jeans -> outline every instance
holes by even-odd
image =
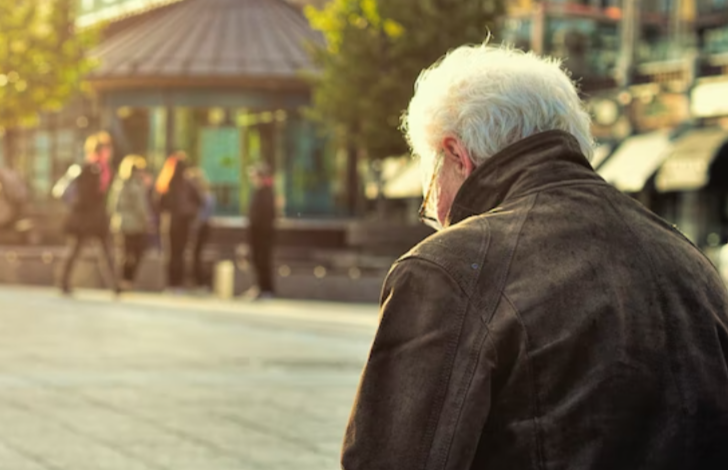
[[[256,275],[257,282],[260,292],[265,293],[274,293],[273,274],[273,243],[274,233],[266,231],[257,232],[253,231],[251,235],[251,250],[252,262]]]
[[[122,275],[122,280],[129,282],[133,282],[135,278],[144,253],[146,249],[148,236],[146,233],[136,233],[134,234],[127,234],[123,235],[123,252]]]
[[[197,286],[206,286],[210,284],[210,277],[206,271],[202,257],[203,250],[209,238],[210,230],[209,224],[205,223],[198,228],[194,248],[194,271],[195,281]]]
[[[70,281],[74,266],[84,246],[89,240],[94,239],[98,240],[105,263],[104,275],[107,285],[115,289],[116,287],[116,278],[114,274],[114,265],[108,239],[105,237],[76,235],[70,238],[68,255],[65,261],[62,275],[61,286],[64,291],[70,291]]]
[[[185,252],[189,239],[189,234],[194,217],[184,216],[172,216],[169,225],[169,254],[167,270],[168,278],[168,287],[175,288],[183,287],[186,278],[185,261]]]

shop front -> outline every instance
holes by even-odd
[[[728,242],[728,148],[728,80],[724,78],[699,79],[691,95],[691,111],[696,122],[676,139],[673,152],[661,167],[655,178],[655,189],[664,197],[674,200],[672,211],[662,214],[670,221],[677,224],[689,238],[702,247],[716,246]]]
[[[657,83],[650,83],[642,85],[635,85],[617,95],[623,110],[619,119],[622,137],[614,151],[597,170],[603,178],[625,193],[630,194],[652,210],[663,215],[674,210],[674,198],[663,196],[655,190],[655,175],[673,151],[675,140],[679,137],[690,117],[689,102],[686,93],[672,87]]]

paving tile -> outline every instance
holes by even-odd
[[[0,306],[0,326],[0,417],[4,430],[0,438],[0,469],[19,470],[230,470],[334,470],[339,468],[338,459],[343,431],[374,330],[371,322],[361,320],[365,310],[376,316],[375,307],[335,316],[332,307],[287,302],[279,308],[215,304],[209,311],[203,302],[144,296],[128,302],[114,302],[107,295],[87,294],[75,300],[63,299],[46,290],[0,288]],[[348,314],[358,316],[349,323],[345,319]]]

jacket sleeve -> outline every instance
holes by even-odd
[[[81,165],[75,164],[70,166],[66,172],[56,183],[52,189],[52,195],[57,199],[62,199],[70,186],[77,179],[81,172]]]
[[[113,216],[119,212],[119,201],[121,194],[122,189],[116,181],[111,185],[111,187],[107,201],[107,213]]]
[[[380,324],[361,380],[344,440],[342,455],[342,470],[410,470],[470,468],[490,405],[489,377],[481,372],[488,368],[476,369],[484,340],[483,331],[472,325],[482,325],[482,321],[468,317],[468,298],[456,281],[442,267],[423,259],[411,258],[396,264],[386,281],[382,296]],[[477,393],[476,409],[470,411],[465,399]],[[459,454],[452,459],[452,452]]]

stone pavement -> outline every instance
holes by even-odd
[[[143,470],[151,469],[198,470],[258,469],[337,470],[341,439],[359,376],[377,324],[377,308],[370,305],[341,305],[276,301],[257,305],[203,299],[134,294],[115,302],[108,293],[87,291],[70,300],[47,289],[3,287],[0,296],[0,470]]]

